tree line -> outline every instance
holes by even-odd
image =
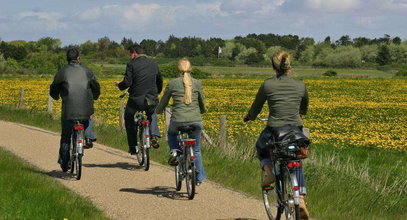
[[[128,59],[126,50],[130,45],[139,44],[144,50],[147,55],[157,58],[169,58],[189,57],[193,60],[195,65],[234,65],[238,64],[255,65],[270,65],[272,55],[281,50],[286,50],[293,55],[295,65],[307,65],[327,67],[349,67],[353,68],[369,66],[373,67],[386,65],[401,66],[407,63],[407,41],[403,41],[400,37],[392,37],[388,35],[372,39],[364,37],[350,38],[347,34],[334,41],[328,36],[321,42],[316,42],[313,38],[294,35],[279,35],[271,33],[267,34],[249,34],[243,37],[238,35],[233,39],[227,40],[216,38],[205,39],[198,37],[176,37],[172,35],[165,41],[148,39],[144,39],[138,42],[125,37],[119,42],[103,37],[94,42],[90,41],[75,45],[62,46],[60,39],[45,37],[35,41],[29,41],[17,40],[8,42],[0,41],[0,72],[35,72],[52,73],[65,64],[64,52],[67,48],[76,47],[80,49],[82,56],[91,62],[112,63],[126,63]]]

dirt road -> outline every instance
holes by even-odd
[[[0,146],[20,157],[40,169],[45,173],[57,179],[63,184],[77,193],[90,199],[109,216],[114,219],[252,219],[263,219],[267,218],[261,201],[246,196],[240,193],[224,188],[217,184],[209,181],[198,187],[196,197],[191,201],[186,197],[185,184],[180,192],[176,192],[174,186],[174,170],[154,162],[148,172],[138,168],[137,163],[125,152],[98,144],[92,150],[86,150],[83,161],[84,165],[82,179],[78,181],[61,172],[59,166],[56,162],[59,148],[59,134],[33,127],[0,120]]]

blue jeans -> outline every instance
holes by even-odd
[[[91,119],[89,119],[89,124],[87,128],[85,130],[85,137],[90,139],[92,140],[96,139],[96,138],[93,132],[92,128],[93,124]]]
[[[179,144],[177,138],[178,132],[178,128],[182,126],[187,126],[187,125],[195,127],[195,130],[190,134],[190,138],[192,138],[196,140],[196,144],[194,149],[195,161],[196,168],[198,172],[197,179],[198,182],[203,182],[206,178],[206,174],[203,165],[202,160],[202,156],[200,148],[200,139],[203,126],[202,122],[201,121],[193,122],[177,122],[171,121],[168,130],[167,135],[168,133],[168,143],[171,151],[175,149],[179,150]]]
[[[265,165],[271,165],[273,168],[273,162],[271,159],[271,157],[269,149],[266,145],[266,144],[272,137],[272,128],[270,127],[266,127],[262,132],[259,137],[256,143],[256,147],[257,155],[260,161],[260,166],[262,167]],[[306,190],[304,174],[302,168],[302,167],[298,168],[294,168],[297,176],[299,187],[300,185],[300,194],[306,194]]]
[[[67,166],[69,162],[70,158],[69,151],[69,147],[71,142],[72,130],[74,125],[74,121],[61,119],[61,128],[62,130],[60,142],[59,156],[58,163],[64,166]],[[80,122],[84,125],[86,131],[89,125],[89,121],[88,120],[84,120]]]

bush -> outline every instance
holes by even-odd
[[[328,77],[337,76],[337,72],[333,70],[329,70],[324,73],[322,74],[325,76],[330,76]]]
[[[402,77],[407,77],[407,67],[405,67],[401,69],[394,75]]]
[[[166,65],[160,65],[160,71],[163,77],[166,78],[174,78],[178,76],[178,69],[176,64],[168,64]],[[193,67],[192,73],[192,77],[200,79],[207,78],[211,75],[210,74],[199,69],[195,67]]]

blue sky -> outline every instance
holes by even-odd
[[[83,43],[87,40],[95,41],[99,38],[106,36],[113,40],[120,42],[123,37],[131,38],[138,42],[143,39],[166,40],[170,34],[178,37],[195,36],[204,38],[219,37],[226,39],[230,39],[238,35],[244,36],[250,33],[258,33],[293,34],[303,37],[312,37],[321,42],[327,35],[335,40],[344,35],[348,35],[352,38],[360,36],[375,38],[388,34],[392,37],[398,36],[407,41],[407,0],[172,0],[168,1],[160,0],[131,1],[127,0],[72,0],[68,1],[56,0],[0,0],[0,38],[5,41],[18,40],[35,40],[47,36],[61,39],[63,44]]]

